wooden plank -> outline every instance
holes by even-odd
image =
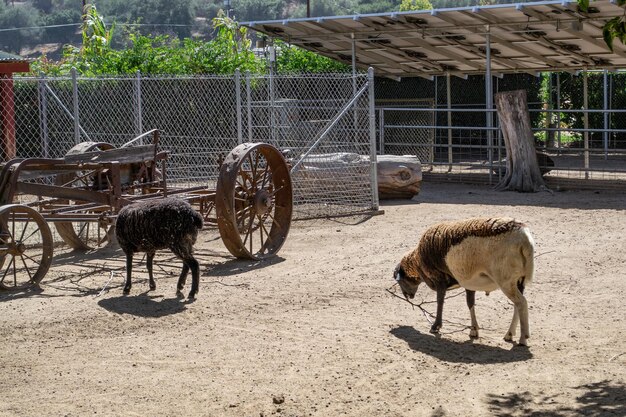
[[[124,148],[119,148],[103,151],[88,152],[79,154],[67,155],[63,158],[66,163],[104,163],[108,162],[131,163],[143,162],[155,159],[156,151],[156,147],[153,143],[149,145],[143,145]]]

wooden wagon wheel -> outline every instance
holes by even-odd
[[[103,246],[108,242],[108,233],[111,226],[106,223],[81,221],[83,222],[55,222],[54,224],[57,231],[66,244],[68,244],[71,248],[81,250],[86,250]],[[92,188],[96,180],[88,171],[83,172],[72,172],[65,174],[57,175],[55,185],[69,187],[88,188]],[[72,155],[95,151],[112,149],[115,147],[109,143],[99,142],[83,142],[76,145],[68,151],[66,155]],[[69,205],[82,203],[75,201],[65,201]]]
[[[231,253],[238,258],[261,259],[276,254],[286,239],[290,226],[292,214],[292,186],[288,167],[281,153],[273,146],[262,143],[247,143],[238,146],[228,155],[221,166],[217,184],[215,206],[219,231],[224,244]]]
[[[22,289],[39,284],[47,272],[51,264],[53,252],[53,241],[51,231],[43,217],[35,210],[27,206],[16,204],[0,206],[0,289]]]

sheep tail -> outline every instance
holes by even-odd
[[[524,284],[529,284],[533,280],[534,276],[534,249],[535,243],[533,238],[528,228],[524,227],[522,230],[526,236],[526,238],[523,242],[521,246],[521,254],[524,260],[524,268],[525,272],[524,279]]]

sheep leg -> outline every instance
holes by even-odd
[[[132,268],[133,254],[132,252],[128,252],[127,254],[126,252],[126,280],[125,285],[123,291],[124,294],[128,294],[130,292],[132,284],[131,280]]]
[[[476,318],[475,311],[475,291],[466,290],[466,299],[468,308],[469,308],[471,319],[470,338],[479,338],[479,326]]]
[[[155,254],[155,252],[148,252],[147,255],[147,266],[149,277],[149,286],[150,290],[155,290],[156,288],[156,284],[154,280],[153,273],[153,261]]]
[[[505,336],[505,340],[511,341],[517,325],[517,321],[519,320],[521,329],[520,333],[519,345],[527,345],[527,338],[529,338],[529,333],[528,310],[527,301],[523,294],[524,286],[523,279],[521,279],[515,287],[502,289],[506,296],[513,302],[515,310],[514,311],[514,315],[509,330]]]
[[[438,334],[442,326],[442,318],[443,306],[445,298],[446,292],[446,288],[437,288],[437,308],[436,317],[435,321],[431,327],[430,332],[434,334]]]
[[[198,292],[199,288],[199,265],[195,258],[192,257],[186,261],[192,273],[192,286],[190,292],[188,296],[189,299],[194,299]]]
[[[513,318],[508,331],[504,338],[505,341],[512,342],[514,336],[516,332],[517,324],[519,320],[519,316],[517,307],[514,306],[514,313]]]
[[[179,278],[177,286],[177,291],[181,293],[185,285],[189,269],[190,269],[187,263],[188,262],[183,261],[183,268]]]

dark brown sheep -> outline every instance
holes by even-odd
[[[124,293],[129,293],[131,286],[132,259],[135,252],[145,252],[147,256],[147,265],[150,289],[154,290],[156,286],[153,276],[153,259],[157,250],[169,249],[179,258],[183,261],[183,268],[178,281],[177,291],[181,292],[184,287],[188,271],[192,271],[192,285],[188,298],[193,299],[197,295],[199,284],[199,264],[193,256],[193,246],[197,238],[198,232],[203,226],[202,216],[192,208],[190,204],[182,200],[174,198],[162,198],[137,202],[124,207],[120,210],[115,227],[116,236],[120,246],[126,255],[126,268],[127,276],[124,288]]]
[[[508,218],[474,218],[460,221],[437,224],[427,229],[421,238],[417,248],[405,255],[394,271],[394,278],[400,286],[405,297],[413,298],[421,281],[437,293],[437,309],[436,318],[431,328],[431,333],[438,333],[442,325],[442,312],[446,291],[460,286],[465,288],[467,301],[472,321],[470,337],[477,338],[479,328],[474,310],[475,291],[491,292],[499,288],[515,305],[513,319],[504,340],[511,341],[519,321],[521,326],[520,345],[525,345],[529,334],[527,301],[523,294],[525,286],[532,280],[534,272],[534,242],[529,230],[524,224]]]

